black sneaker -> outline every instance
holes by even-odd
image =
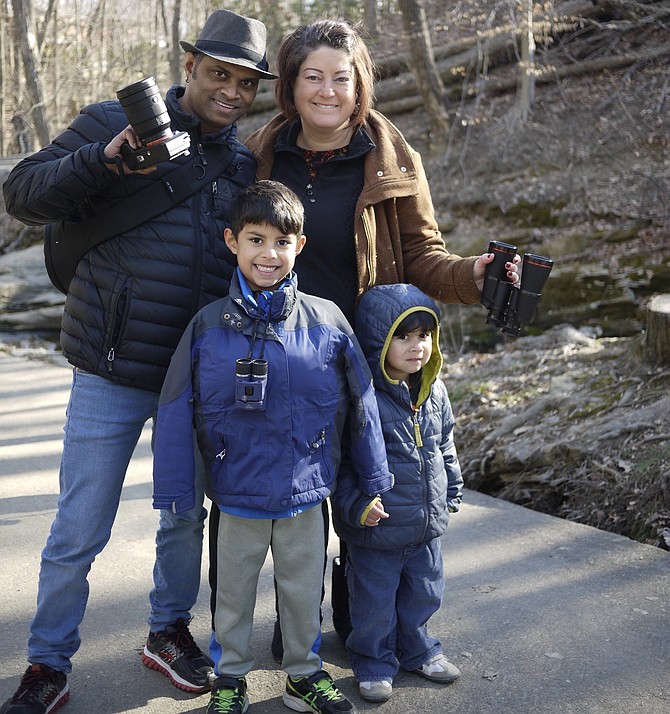
[[[180,618],[174,625],[168,626],[165,631],[157,633],[150,633],[143,651],[142,660],[145,665],[160,672],[169,677],[175,686],[185,691],[200,693],[210,689],[210,676],[213,670],[214,662],[202,652],[195,642],[189,630],[186,622]]]
[[[212,684],[212,692],[210,701],[206,709],[206,714],[242,714],[247,711],[249,705],[246,681],[244,677],[237,678],[230,676],[222,676],[215,679]]]
[[[296,680],[289,676],[286,682],[286,687],[283,697],[283,703],[292,710],[300,712],[318,712],[324,714],[357,714],[355,707],[335,686],[332,679],[327,672],[321,670],[308,677]]]
[[[0,710],[0,714],[50,714],[68,701],[70,694],[65,673],[55,670],[45,664],[32,664],[27,669],[22,677],[20,685],[12,698],[6,701]]]

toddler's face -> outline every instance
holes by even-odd
[[[401,381],[407,381],[410,374],[416,374],[428,361],[432,353],[432,333],[423,329],[417,329],[403,335],[393,335],[385,357],[385,370],[390,378]]]

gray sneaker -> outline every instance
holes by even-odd
[[[451,683],[458,679],[461,675],[460,670],[454,665],[448,661],[443,653],[439,653],[431,658],[431,659],[419,668],[414,671],[418,674],[432,681],[442,683]]]
[[[375,702],[383,702],[388,701],[391,697],[393,692],[391,680],[385,680],[367,681],[361,681],[359,684],[359,692],[362,698],[368,701]]]

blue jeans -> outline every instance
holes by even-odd
[[[45,664],[68,674],[72,669],[71,658],[80,646],[79,627],[84,615],[89,593],[87,577],[92,563],[108,542],[118,507],[127,468],[145,423],[155,417],[159,394],[119,385],[97,376],[75,369],[64,429],[65,434],[59,476],[60,492],[55,519],[42,554],[36,613],[32,621],[28,649],[28,662]],[[162,510],[156,542],[156,558],[149,624],[152,631],[159,631],[179,618],[190,619],[190,611],[196,600],[199,586],[203,528],[206,514],[201,498],[193,510],[178,516]]]
[[[355,679],[359,682],[387,679],[392,681],[400,666],[407,670],[417,669],[435,655],[442,652],[440,641],[428,634],[428,620],[440,607],[444,588],[443,569],[440,539],[436,538],[425,543],[394,550],[372,550],[349,544],[346,573],[350,596],[349,600],[352,629],[346,643]]]

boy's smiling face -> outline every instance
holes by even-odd
[[[304,247],[306,240],[305,235],[297,236],[293,234],[285,235],[278,228],[267,223],[259,224],[249,224],[244,226],[236,237],[228,227],[224,232],[224,239],[231,252],[237,256],[238,265],[252,291],[273,290],[293,269],[296,257]]]

